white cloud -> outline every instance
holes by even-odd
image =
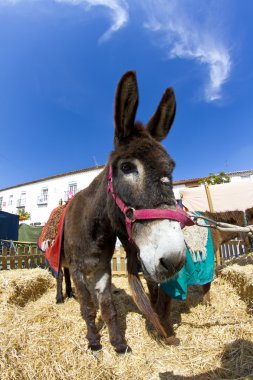
[[[124,0],[51,0],[58,3],[65,3],[70,4],[74,6],[82,6],[85,11],[87,11],[96,6],[101,6],[106,8],[109,10],[110,16],[112,23],[108,30],[100,37],[99,41],[102,42],[107,41],[112,35],[112,34],[116,32],[127,24],[129,18],[128,7],[128,3]],[[0,5],[15,5],[21,3],[27,3],[37,1],[39,2],[39,0],[0,0]]]
[[[215,3],[215,0],[207,3],[189,0],[187,3],[174,0],[169,1],[163,0],[143,0],[143,9],[146,10],[147,22],[143,25],[152,32],[159,33],[163,40],[163,48],[168,49],[168,54],[169,58],[177,58],[194,59],[200,63],[208,66],[208,79],[205,84],[204,95],[206,101],[213,101],[221,98],[221,92],[222,86],[230,76],[232,63],[228,49],[222,39],[222,32],[218,26],[216,14],[211,5]]]
[[[170,59],[177,58],[195,60],[202,65],[207,68],[207,74],[203,88],[203,96],[207,102],[211,102],[222,98],[222,85],[230,78],[232,64],[229,50],[226,45],[224,39],[223,31],[218,21],[221,19],[219,7],[223,6],[225,0],[212,0],[206,1],[189,0],[185,1],[181,0],[51,0],[52,2],[68,4],[81,7],[86,12],[95,7],[104,7],[107,9],[111,22],[109,29],[100,37],[99,42],[104,42],[110,39],[112,35],[126,25],[129,19],[129,7],[138,14],[140,20],[139,24],[145,27],[155,35],[156,41],[162,48],[167,50],[167,55]],[[24,3],[45,0],[0,0],[0,5]]]
[[[109,29],[100,37],[99,42],[103,42],[107,40],[111,37],[113,33],[125,26],[128,21],[129,16],[128,11],[128,4],[123,0],[55,0],[56,2],[61,3],[68,3],[74,5],[83,5],[87,11],[92,7],[98,6],[102,6],[108,8],[110,12],[111,20],[112,18],[112,23]]]

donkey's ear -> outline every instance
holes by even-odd
[[[135,72],[131,71],[125,73],[119,82],[116,93],[115,102],[115,112],[114,116],[115,122],[115,129],[114,144],[117,145],[122,140],[127,137],[133,132],[134,128],[134,124],[136,112],[138,104],[138,90],[136,77]]]
[[[174,118],[176,110],[176,102],[174,92],[172,88],[168,88],[165,92],[156,111],[149,121],[147,125],[147,129],[152,136],[154,138],[158,141],[163,140],[167,135],[172,125]]]

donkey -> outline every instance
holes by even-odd
[[[227,223],[239,226],[252,225],[253,223],[253,206],[244,211],[236,210],[221,212],[211,212],[207,211],[202,213],[202,215],[207,217],[216,221]],[[239,233],[235,231],[221,231],[214,229],[211,230],[212,235],[214,250],[216,255],[220,255],[219,250],[220,245],[225,243],[235,238],[240,237],[244,240],[247,253],[251,251],[252,245],[251,239],[249,237],[246,233]]]
[[[127,258],[128,279],[134,300],[141,311],[160,333],[169,337],[151,306],[149,299],[145,293],[138,275],[138,263],[140,263],[145,277],[149,282],[158,283],[172,277],[181,269],[185,262],[186,249],[181,228],[193,223],[184,212],[177,209],[172,187],[172,173],[175,163],[160,143],[167,135],[174,120],[176,105],[174,93],[170,87],[166,90],[156,111],[146,126],[135,120],[138,103],[138,90],[135,72],[129,71],[119,81],[116,92],[114,117],[115,123],[114,148],[104,169],[87,188],[77,193],[69,206],[65,217],[62,266],[68,268],[75,285],[81,313],[87,325],[88,347],[93,350],[101,349],[100,336],[95,323],[97,304],[100,308],[102,317],[108,328],[110,341],[118,354],[131,350],[119,328],[116,312],[111,293],[111,261],[117,237],[119,238],[126,252]]]

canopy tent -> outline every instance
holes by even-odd
[[[208,202],[208,198],[206,189],[204,185],[194,188],[187,188],[180,190],[180,194],[182,201],[183,205],[190,211],[210,211],[219,212],[235,210],[239,210],[244,211],[248,208],[253,207],[253,180],[244,180],[240,182],[232,182],[223,184],[213,185],[208,186],[208,190],[210,195],[211,202],[214,210],[210,210],[210,199]]]
[[[26,242],[33,242],[37,243],[41,234],[43,227],[41,226],[31,226],[24,223],[23,223],[19,225],[18,239],[19,241]]]
[[[19,216],[17,215],[2,211],[0,211],[0,239],[7,240],[18,240],[18,236]]]

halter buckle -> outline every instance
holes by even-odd
[[[127,207],[124,211],[124,213],[127,219],[132,222],[132,223],[136,221],[136,219],[134,215],[135,215],[135,209],[132,207]]]

